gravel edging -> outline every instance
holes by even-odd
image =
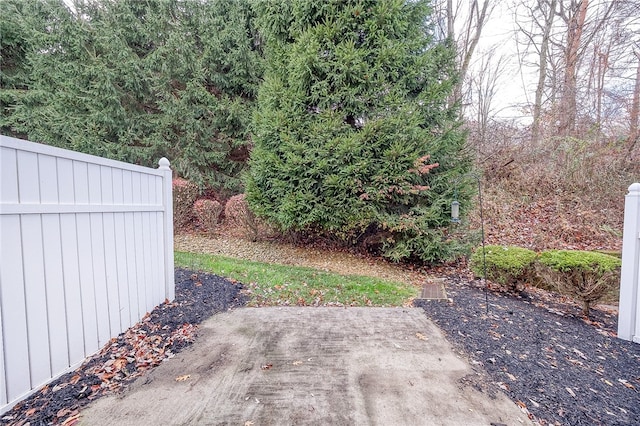
[[[537,292],[525,292],[518,296],[509,294],[491,292],[451,277],[447,282],[448,302],[428,301],[416,301],[415,305],[423,308],[427,316],[441,328],[449,341],[477,367],[485,369],[493,382],[535,420],[541,424],[576,425],[636,425],[640,417],[640,345],[615,338],[617,316],[594,310],[592,321],[586,321],[579,316],[579,308],[553,300],[545,300]],[[489,314],[486,313],[485,296],[489,301]]]

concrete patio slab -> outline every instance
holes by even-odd
[[[474,371],[465,360],[456,355],[437,327],[418,308],[244,308],[216,315],[201,324],[198,338],[195,344],[139,379],[124,394],[98,399],[81,412],[81,424],[92,425],[370,425],[532,425],[530,421],[510,399],[487,386],[483,375]]]

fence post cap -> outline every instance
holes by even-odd
[[[164,157],[163,157],[159,160],[158,165],[159,163],[159,169],[162,170],[170,170],[170,163],[168,159]]]
[[[640,183],[633,183],[628,189],[629,193],[640,193]]]

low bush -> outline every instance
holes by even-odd
[[[193,205],[197,198],[198,194],[198,187],[190,181],[180,178],[176,178],[172,180],[173,194],[173,215],[174,228],[176,232],[181,230],[193,219]]]
[[[619,258],[605,254],[594,252],[571,250],[550,250],[542,253],[539,257],[536,267],[538,274],[561,293],[569,295],[578,299],[583,303],[583,314],[588,317],[591,304],[598,301],[616,286],[619,282],[621,262]]]
[[[198,220],[203,230],[209,233],[213,233],[216,230],[220,216],[224,208],[221,203],[215,200],[205,199],[198,199],[193,206],[193,213]]]
[[[252,241],[256,240],[259,232],[259,228],[257,219],[251,210],[250,210],[245,198],[245,194],[239,194],[231,197],[227,202],[225,208],[225,221],[228,226],[240,230],[244,236]]]
[[[486,278],[502,285],[506,287],[510,290],[521,290],[527,282],[535,280],[535,270],[533,265],[537,255],[534,251],[518,247],[510,247],[491,245],[485,246]],[[483,275],[483,265],[482,246],[475,250],[470,259],[470,270],[478,277]]]

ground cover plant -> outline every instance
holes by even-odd
[[[409,284],[370,277],[352,275],[346,276],[314,269],[287,265],[279,265],[235,259],[212,255],[175,252],[175,265],[194,270],[201,270],[223,276],[235,281],[244,283],[250,306],[402,306],[408,304],[417,294],[417,289]]]

